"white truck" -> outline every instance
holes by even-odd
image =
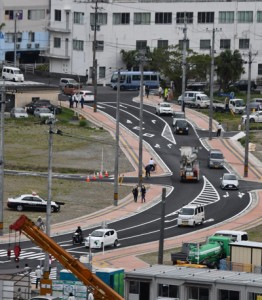
[[[205,94],[201,92],[197,91],[186,91],[184,95],[184,101],[185,105],[191,107],[204,108],[208,108],[210,104],[210,101],[209,97]],[[178,99],[178,104],[181,105],[182,103],[183,98],[181,94]]]
[[[184,146],[183,145],[180,149],[181,154],[180,165],[180,180],[181,182],[190,181],[194,181],[198,182],[200,178],[200,171],[198,157],[198,147]]]

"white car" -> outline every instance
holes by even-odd
[[[221,189],[234,189],[238,190],[239,188],[239,182],[236,175],[231,173],[225,173],[221,179],[220,185]]]
[[[249,115],[249,119],[250,123],[257,123],[262,122],[262,111],[258,111]],[[243,115],[242,118],[242,123],[244,124],[246,122],[247,116],[248,115]]]
[[[92,91],[86,90],[81,90],[74,95],[76,95],[78,100],[80,101],[80,100],[83,95],[84,101],[85,102],[93,102],[94,100],[94,93]]]
[[[47,108],[36,108],[34,111],[34,115],[35,117],[44,118],[54,118],[54,114]]]
[[[11,110],[10,115],[11,117],[16,118],[28,118],[28,114],[24,108],[20,107],[15,107]]]
[[[108,246],[112,246],[116,247],[118,245],[118,241],[117,232],[113,229],[97,229],[93,231],[90,236],[85,239],[85,247],[88,248],[90,247],[89,243],[91,244],[91,248],[103,249],[103,247]]]
[[[159,115],[166,114],[173,114],[173,110],[170,104],[165,102],[161,102],[163,103],[160,103],[157,105],[155,113]]]

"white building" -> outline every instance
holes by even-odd
[[[51,20],[49,29],[50,35],[50,52],[45,54],[50,58],[50,72],[84,75],[88,73],[92,75],[93,57],[92,45],[94,40],[94,28],[95,8],[97,3],[97,14],[98,25],[96,35],[97,45],[96,56],[98,67],[98,82],[109,83],[112,71],[124,66],[120,54],[121,49],[127,50],[134,50],[148,46],[152,48],[182,43],[184,36],[183,32],[185,16],[187,21],[186,30],[189,48],[197,52],[209,54],[210,50],[213,29],[215,29],[215,50],[217,55],[225,49],[239,49],[243,55],[243,59],[248,60],[248,50],[257,55],[253,57],[251,78],[255,80],[262,75],[262,53],[260,49],[262,45],[262,1],[256,1],[165,1],[126,1],[90,2],[83,0],[76,1],[70,0],[52,0],[51,7]],[[246,71],[244,78],[248,76]]]

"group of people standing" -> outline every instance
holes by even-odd
[[[146,188],[143,184],[140,189],[141,197],[141,203],[147,202],[146,201],[145,197],[146,195]],[[134,202],[137,202],[139,193],[139,186],[136,186],[132,191],[134,198]]]
[[[84,99],[83,95],[82,95],[72,94],[74,95],[70,95],[69,98],[69,108],[73,108],[75,104],[75,108],[79,107],[78,106],[78,103],[80,103],[82,109],[84,106]],[[78,98],[81,97],[80,99]]]

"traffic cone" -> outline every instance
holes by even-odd
[[[99,174],[99,179],[102,179],[103,177],[101,171]]]
[[[88,176],[87,175],[86,182],[90,182],[90,177]]]
[[[96,179],[96,177],[95,172],[92,179],[95,181]]]
[[[108,177],[108,172],[106,170],[105,175],[105,177]]]

